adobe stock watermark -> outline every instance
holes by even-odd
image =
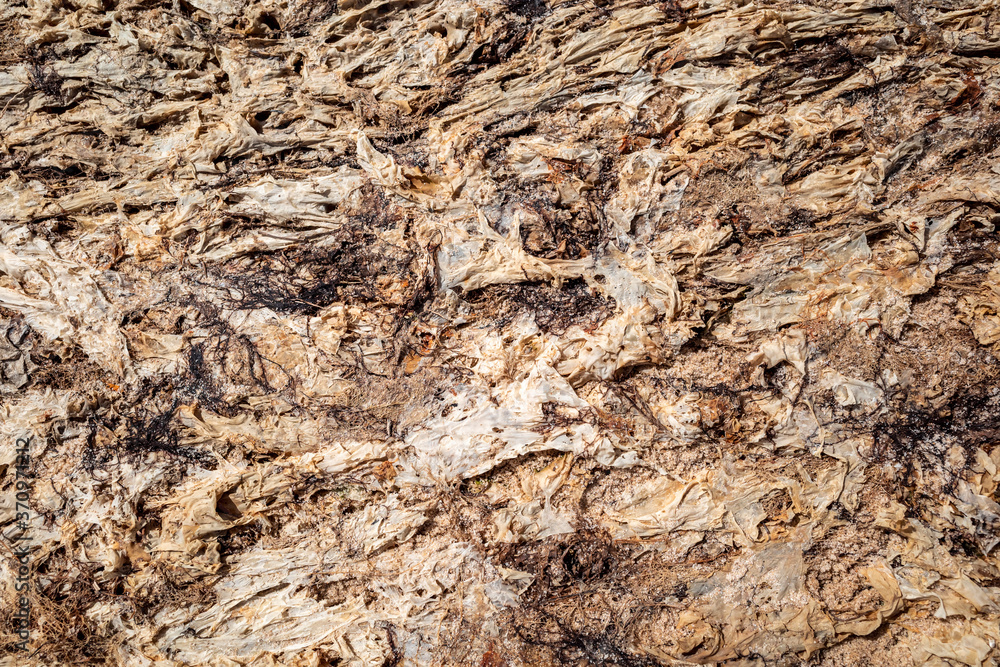
[[[14,629],[20,641],[15,644],[16,650],[27,652],[30,639],[30,628],[31,608],[30,599],[27,595],[31,588],[31,570],[30,566],[31,546],[31,512],[29,504],[32,480],[29,475],[31,436],[16,439],[16,460],[15,464],[16,478],[15,489],[16,533],[9,539],[17,564],[15,584],[15,590],[18,594],[13,620]]]

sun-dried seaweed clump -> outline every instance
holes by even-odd
[[[570,326],[577,325],[590,329],[596,328],[614,312],[614,300],[595,293],[581,280],[577,279],[568,282],[557,288],[546,283],[527,283],[489,286],[467,296],[469,302],[488,312],[502,305],[507,312],[495,314],[495,321],[499,323],[508,321],[520,312],[532,316],[540,329],[547,333],[564,334]]]
[[[1000,130],[1000,9],[990,2],[442,0],[387,2],[363,0],[73,0],[0,3],[0,543],[0,665],[320,667],[324,665],[626,665],[984,667],[1000,660]],[[23,594],[31,609],[26,630],[17,625]]]

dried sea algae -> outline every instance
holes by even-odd
[[[1000,472],[1000,170],[1000,39],[997,2],[499,0],[12,0],[0,6],[0,409],[1,664],[152,666],[480,665],[995,665],[1000,657]]]

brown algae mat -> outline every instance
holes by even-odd
[[[0,666],[216,667],[653,665],[996,666],[1000,660],[1000,242],[1000,5],[994,0],[749,2],[742,0],[639,2],[596,0],[6,0],[0,3],[0,591]]]

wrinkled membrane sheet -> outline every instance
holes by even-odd
[[[1000,8],[995,0],[628,1],[620,0],[5,0],[0,6],[0,516],[5,545],[22,533],[31,544],[31,655],[16,651],[17,558],[1,554],[0,664],[153,666],[608,665],[997,665],[1000,658],[1000,253],[995,226],[1000,215]],[[15,522],[15,440],[31,434],[31,520]]]

